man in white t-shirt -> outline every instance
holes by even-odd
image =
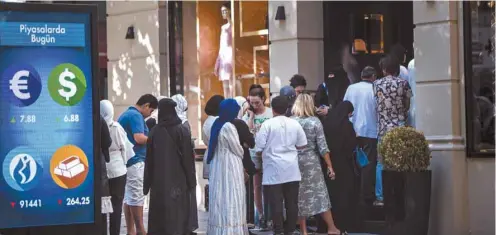
[[[299,183],[301,180],[301,176],[298,163],[298,149],[304,148],[307,144],[306,136],[302,127],[298,122],[285,116],[286,111],[288,107],[288,101],[286,97],[282,96],[278,96],[273,99],[271,104],[274,117],[264,122],[257,134],[255,147],[258,157],[262,158],[263,168],[264,172],[262,182],[264,189],[264,195],[268,198],[273,224],[274,235],[285,234],[292,234],[296,228],[296,224],[298,217],[298,201]],[[286,221],[283,223],[283,204],[286,209]]]
[[[249,100],[250,108],[246,112],[246,113],[243,117],[243,119],[247,124],[250,130],[254,135],[255,139],[260,128],[265,121],[273,117],[271,108],[265,107],[264,104],[266,97],[264,89],[260,85],[256,85],[250,89],[248,100]],[[250,149],[250,153],[251,157],[256,169],[257,169],[257,173],[253,176],[254,198],[255,206],[259,216],[258,227],[263,230],[267,229],[267,223],[264,211],[263,200],[262,195],[262,160],[256,157],[255,149]]]

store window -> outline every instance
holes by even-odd
[[[469,156],[489,156],[494,157],[495,149],[495,82],[494,39],[495,31],[494,27],[495,21],[495,1],[472,1],[470,2],[464,2],[464,39],[466,94],[467,128],[467,144]]]
[[[201,111],[208,100],[212,95],[224,95],[225,97],[248,96],[249,87],[253,84],[259,84],[265,88],[267,96],[269,96],[269,57],[268,34],[268,1],[197,1],[197,6],[198,38],[197,43],[200,73]],[[202,120],[206,119],[206,114],[202,112]]]

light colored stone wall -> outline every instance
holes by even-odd
[[[494,159],[467,159],[465,143],[466,135],[465,115],[463,33],[463,18],[461,2],[432,2],[422,1],[414,3],[414,22],[416,26],[414,32],[416,76],[416,103],[418,112],[416,113],[417,127],[425,133],[433,150],[433,156],[431,165],[433,176],[431,202],[431,220],[429,234],[437,235],[444,234],[456,235],[475,234],[494,234]]]
[[[134,104],[141,95],[148,93],[155,95],[163,94],[168,96],[168,88],[167,84],[168,78],[167,35],[167,11],[165,6],[165,2],[147,1],[109,1],[107,4],[107,41],[108,71],[108,99],[115,105],[115,114],[116,118],[129,106]],[[125,39],[125,37],[128,27],[132,25],[135,27],[135,40]]]
[[[315,89],[323,81],[324,75],[323,14],[323,2],[317,1],[296,1],[269,1],[268,18],[269,16],[269,39],[271,43],[269,47],[270,58],[270,91],[274,94],[278,94],[281,87],[288,85],[291,77],[295,74],[301,74],[307,79],[307,89]],[[279,6],[285,6],[286,20],[282,21],[275,20],[276,11]]]
[[[184,82],[184,94],[188,101],[188,119],[191,126],[193,137],[198,138],[195,142],[197,146],[203,145],[203,141],[201,139],[201,126],[202,128],[201,117],[203,110],[203,108],[200,101],[201,97],[201,90],[199,77],[200,69],[199,64],[197,34],[198,26],[197,17],[197,5],[195,1],[184,1],[182,4],[183,28],[183,60]]]
[[[495,231],[495,159],[467,159],[468,171],[468,186],[470,226],[471,235],[477,235],[496,234]]]

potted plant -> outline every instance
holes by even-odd
[[[383,164],[383,181],[384,207],[386,215],[387,229],[387,234],[418,235],[426,235],[428,231],[429,223],[431,183],[431,172],[429,169],[431,155],[428,143],[423,133],[411,127],[399,127],[393,129],[386,133],[378,147],[379,154],[382,156]]]

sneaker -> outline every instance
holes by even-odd
[[[373,204],[374,206],[379,207],[383,207],[384,206],[384,202],[379,200],[376,200]]]

